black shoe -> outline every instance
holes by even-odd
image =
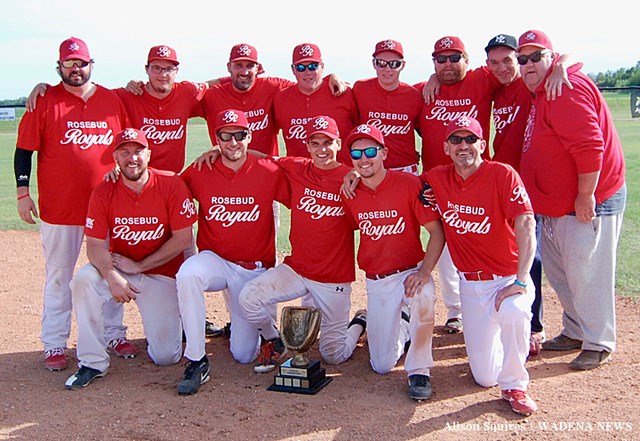
[[[208,337],[219,337],[223,335],[224,333],[224,328],[220,327],[206,319],[205,322],[205,336]]]
[[[98,370],[82,366],[76,373],[72,375],[67,379],[65,383],[65,387],[69,389],[77,389],[85,387],[90,384],[92,380],[96,378],[105,376],[106,372],[102,372]]]
[[[191,395],[197,393],[201,385],[209,381],[210,379],[210,371],[208,359],[205,355],[200,361],[190,361],[185,370],[184,376],[176,388],[179,395]]]
[[[361,309],[355,312],[353,319],[350,322],[348,326],[348,328],[349,328],[354,325],[359,325],[362,327],[362,331],[360,332],[360,336],[361,336],[365,333],[366,329],[367,319],[367,313],[366,309]]]
[[[429,399],[432,394],[432,388],[429,376],[418,374],[408,376],[409,384],[409,395],[411,398],[419,401]]]
[[[409,324],[410,322],[410,312],[408,308],[404,307],[403,306],[401,313],[401,319],[405,321],[405,322]],[[411,340],[410,339],[405,342],[404,348],[404,352],[407,353],[411,344]]]

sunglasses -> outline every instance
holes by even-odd
[[[294,67],[297,72],[303,72],[306,70],[313,71],[311,72],[318,70],[320,63],[315,62],[317,63],[311,63],[307,65],[301,64],[302,63],[296,64],[295,63]]]
[[[542,56],[548,51],[544,50],[541,50],[534,52],[529,55],[518,55],[517,60],[519,65],[525,65],[530,61],[534,63],[538,63],[542,58]]]
[[[383,68],[387,67],[387,66],[392,69],[397,69],[402,66],[403,60],[394,60],[388,61],[376,58],[374,58],[374,62],[375,66],[382,69]]]
[[[60,64],[65,68],[70,69],[76,66],[80,68],[84,68],[88,66],[90,62],[82,60],[75,59],[72,59],[64,61]]]
[[[151,65],[150,64],[149,69],[153,74],[160,74],[164,73],[171,74],[178,71],[178,67],[176,66],[171,66],[163,68],[161,66],[155,65]]]
[[[221,140],[226,142],[231,141],[233,137],[238,142],[246,139],[248,135],[248,131],[246,130],[242,130],[244,131],[234,132],[218,132],[217,134],[220,139]]]
[[[472,144],[476,143],[479,139],[480,138],[474,135],[469,135],[465,137],[457,136],[458,135],[453,135],[448,138],[449,143],[450,142],[456,145],[461,144],[463,140],[464,140],[466,144]]]
[[[456,53],[457,54],[443,55],[436,55],[433,59],[438,62],[436,63],[442,64],[446,63],[447,59],[448,60],[452,63],[458,63],[462,58],[462,54]]]
[[[368,147],[364,149],[353,149],[349,152],[352,159],[357,160],[361,159],[363,155],[369,158],[376,158],[378,150],[384,149],[380,145],[375,147]]]

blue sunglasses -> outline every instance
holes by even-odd
[[[368,158],[376,158],[379,149],[380,150],[384,148],[380,146],[374,147],[368,147],[364,149],[353,149],[350,151],[351,159],[358,160],[362,158],[363,154]]]
[[[319,63],[315,62],[317,63],[311,63],[307,65],[303,64],[295,64],[294,67],[298,72],[303,72],[308,69],[308,70],[313,72],[317,70],[319,66]]]

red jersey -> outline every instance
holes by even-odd
[[[605,99],[591,79],[580,71],[581,63],[570,67],[566,73],[574,89],[565,88],[555,101],[547,100],[543,82],[536,91],[526,130],[521,165],[521,174],[531,198],[535,212],[542,215],[558,217],[574,212],[578,188],[578,174],[600,172],[595,192],[596,203],[600,204],[619,190],[625,182],[625,163],[621,144]],[[551,67],[546,75],[551,74]]]
[[[314,166],[312,159],[292,157],[274,158],[287,177],[291,188],[291,224],[290,231],[291,255],[285,257],[284,262],[304,277],[321,283],[346,283],[355,281],[354,232],[346,218],[340,190],[344,177],[351,169],[345,165],[329,170],[320,169]]]
[[[463,115],[476,119],[481,125],[485,138],[489,138],[492,103],[495,90],[501,85],[492,73],[485,67],[468,71],[462,80],[454,84],[441,84],[439,93],[435,101],[429,104],[423,103],[419,124],[419,128],[422,139],[422,160],[423,170],[428,170],[438,165],[447,165],[451,163],[451,158],[445,154],[443,146],[448,124]],[[486,148],[482,158],[489,159],[490,155],[489,149]],[[425,83],[423,82],[416,86],[422,94]]]
[[[143,88],[143,95],[135,95],[122,88],[115,90],[123,102],[130,118],[132,125],[144,132],[152,152],[150,161],[150,165],[156,169],[169,170],[178,173],[184,168],[186,145],[186,124],[195,106],[199,104],[206,91],[206,84],[183,81],[175,83],[169,95],[161,99],[154,97]]]
[[[356,190],[356,198],[343,200],[350,220],[360,231],[360,243],[358,253],[358,266],[367,273],[380,274],[415,266],[423,260],[425,253],[421,242],[420,231],[421,226],[439,218],[437,212],[421,203],[418,198],[422,185],[420,179],[413,174],[389,170],[384,179],[376,189],[372,190],[360,182]]]
[[[121,101],[115,93],[97,84],[94,93],[86,102],[81,98],[68,92],[61,83],[47,89],[47,93],[39,98],[37,108],[32,112],[26,112],[20,122],[16,146],[25,150],[37,151],[37,172],[39,213],[42,220],[50,224],[83,226],[92,189],[103,180],[104,175],[114,167],[111,143],[118,132],[130,125],[126,111]]]
[[[247,117],[252,135],[252,140],[249,148],[274,156],[279,155],[277,135],[273,112],[273,99],[278,92],[297,83],[285,79],[270,77],[256,77],[255,81],[250,89],[244,92],[237,91],[231,82],[215,86],[208,89],[202,102],[201,115],[206,118],[211,141],[213,145],[217,144],[215,133],[215,118],[217,114],[226,109],[230,108],[244,111]]]
[[[215,162],[211,170],[205,166],[200,171],[190,166],[181,174],[199,205],[199,214],[197,240],[197,246],[200,251],[211,250],[229,262],[261,262],[264,267],[269,268],[275,266],[275,232],[273,206],[274,199],[288,206],[290,193],[283,172],[269,159],[259,159],[252,155],[248,155],[246,161],[237,173],[224,165],[220,159]]]
[[[440,166],[423,173],[421,178],[432,187],[437,203],[437,208],[441,215],[446,241],[455,266],[462,272],[486,271],[493,274],[504,276],[516,274],[518,269],[518,251],[515,236],[515,219],[520,215],[533,213],[530,201],[520,177],[512,167],[501,163],[484,161],[478,170],[465,181],[455,170],[454,165]]]
[[[386,169],[404,167],[418,163],[419,157],[416,147],[416,136],[415,131],[418,127],[420,113],[424,101],[420,92],[414,87],[401,81],[397,88],[392,91],[385,90],[379,84],[377,78],[357,81],[353,87],[360,117],[359,123],[372,125],[381,130],[385,140],[385,145],[389,150],[385,165]]]
[[[525,129],[532,99],[531,93],[520,76],[509,85],[501,87],[497,90],[494,97],[493,118],[495,131],[494,135],[492,160],[511,165],[517,172],[520,168],[520,162]]]
[[[281,129],[285,144],[287,156],[310,157],[306,143],[307,134],[304,126],[311,118],[322,115],[328,116],[336,120],[341,137],[345,137],[358,124],[358,114],[356,102],[352,90],[348,89],[341,95],[337,97],[333,95],[329,83],[329,77],[325,77],[320,88],[309,95],[302,93],[296,84],[276,94],[274,101],[274,110],[277,131]],[[343,147],[338,153],[338,162],[350,164],[349,149]]]
[[[155,252],[172,237],[172,232],[191,226],[197,219],[195,208],[188,190],[183,181],[171,172],[161,171],[149,168],[149,179],[141,193],[136,193],[124,184],[122,178],[115,182],[101,182],[95,189],[91,197],[85,225],[85,236],[108,241],[110,251],[124,256],[138,262]],[[157,274],[174,278],[185,257],[182,252],[162,265],[144,272],[146,274]]]

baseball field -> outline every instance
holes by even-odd
[[[567,368],[577,351],[562,353],[545,351],[527,362],[531,378],[530,393],[541,409],[526,419],[513,413],[496,388],[484,389],[474,383],[467,363],[462,335],[445,334],[436,326],[434,341],[433,398],[420,404],[408,398],[402,358],[394,371],[383,376],[374,373],[368,363],[367,345],[357,348],[352,358],[339,366],[324,365],[333,381],[315,396],[298,395],[267,391],[274,374],[255,374],[251,366],[234,362],[228,350],[228,338],[209,339],[207,349],[212,371],[210,380],[195,396],[179,397],[174,390],[184,370],[183,364],[166,367],[155,366],[144,351],[146,344],[137,308],[132,304],[125,306],[125,322],[129,327],[129,338],[142,350],[136,360],[113,359],[108,375],[81,391],[65,391],[64,381],[74,371],[76,331],[74,323],[68,351],[71,368],[62,372],[48,372],[42,365],[43,355],[39,338],[44,266],[37,229],[20,222],[15,210],[15,187],[12,162],[17,127],[15,121],[0,122],[0,255],[0,439],[35,440],[65,439],[120,440],[411,440],[418,439],[457,440],[481,439],[574,440],[640,439],[640,385],[640,335],[637,324],[640,317],[640,279],[637,260],[640,250],[640,120],[630,119],[628,94],[607,94],[625,152],[629,195],[619,252],[617,319],[618,348],[612,363],[594,371],[580,372]],[[548,338],[556,335],[561,328],[561,308],[554,292],[545,284],[545,325]],[[192,159],[209,146],[206,128],[200,119],[189,125],[188,159]],[[220,293],[207,294],[207,314],[214,322],[224,323],[229,319]],[[352,312],[366,305],[363,277],[360,271],[354,287]],[[286,211],[279,241],[279,253],[288,252]],[[444,323],[445,315],[441,300],[437,302],[436,325]],[[319,356],[315,346],[310,352],[311,358]],[[79,265],[87,263],[83,252]]]

